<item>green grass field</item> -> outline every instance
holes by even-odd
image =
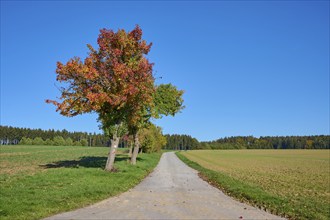
[[[330,219],[330,150],[217,150],[200,150],[198,151],[189,151],[179,153],[179,157],[190,166],[200,171],[204,178],[221,188],[230,195],[244,201],[266,209],[274,213],[294,219]]]
[[[38,219],[52,215],[61,212],[70,210],[91,204],[101,200],[128,190],[140,182],[157,164],[160,158],[160,154],[145,154],[139,155],[136,166],[132,166],[127,162],[128,158],[123,152],[117,156],[115,165],[119,172],[113,173],[105,172],[103,169],[105,165],[109,148],[88,147],[40,146],[0,146],[0,220],[13,219]]]

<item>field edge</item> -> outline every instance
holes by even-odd
[[[190,167],[198,171],[198,175],[205,181],[215,187],[219,189],[227,195],[236,199],[241,202],[246,203],[253,206],[264,210],[272,214],[291,219],[308,219],[312,216],[303,216],[296,213],[298,212],[293,212],[288,205],[288,201],[283,198],[267,193],[257,186],[250,185],[242,182],[236,179],[226,175],[220,172],[214,171],[203,167],[197,163],[190,160],[179,152],[176,152],[176,154],[180,160]]]

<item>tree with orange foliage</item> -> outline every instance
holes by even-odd
[[[112,171],[114,168],[114,161],[122,129],[125,123],[129,129],[130,133],[134,135],[136,144],[138,144],[137,132],[149,118],[146,117],[153,107],[154,79],[152,72],[152,68],[153,64],[149,62],[145,56],[150,50],[152,44],[147,44],[145,40],[142,40],[142,29],[137,25],[131,32],[127,32],[121,29],[116,32],[106,29],[102,29],[97,40],[99,47],[96,51],[91,45],[88,45],[89,53],[83,62],[79,57],[72,58],[65,65],[58,61],[56,72],[58,81],[65,85],[61,89],[61,96],[58,101],[54,100],[46,100],[46,102],[54,104],[62,115],[70,117],[85,113],[95,112],[99,114],[99,119],[104,126],[108,127],[108,132],[111,137],[111,146],[105,170]]]

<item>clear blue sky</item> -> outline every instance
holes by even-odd
[[[156,76],[163,76],[156,83],[171,83],[184,90],[185,108],[182,113],[173,118],[168,117],[154,122],[163,127],[164,133],[188,134],[202,141],[215,139],[226,136],[247,135],[261,136],[329,134],[329,1],[199,1],[142,2],[50,1],[41,2],[35,1],[1,1],[1,125],[48,129],[64,129],[75,131],[99,132],[95,114],[66,118],[56,113],[54,106],[45,104],[44,99],[58,97],[59,93],[55,86],[55,70],[57,61],[65,62],[73,56],[85,57],[88,51],[86,44],[96,45],[99,29],[103,28],[132,30],[137,23],[143,28],[144,39],[154,43],[148,58],[155,64]]]

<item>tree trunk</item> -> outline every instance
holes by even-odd
[[[133,157],[132,156],[133,147],[133,143],[129,143],[130,146],[129,151],[129,158]]]
[[[108,153],[108,158],[106,164],[105,170],[108,171],[114,171],[114,163],[116,154],[116,150],[118,147],[119,139],[120,138],[116,136],[118,135],[113,135],[113,137],[111,141],[111,145],[109,155]]]
[[[131,164],[135,165],[136,164],[136,160],[139,150],[139,145],[140,145],[137,133],[135,134],[134,135],[134,149],[131,159]]]

